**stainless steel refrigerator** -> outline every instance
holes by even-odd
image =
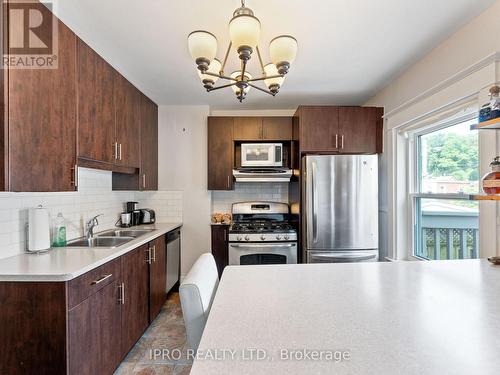
[[[303,209],[305,221],[303,225],[303,259],[308,263],[330,263],[345,262],[378,261],[379,257],[378,244],[378,160],[377,155],[358,155],[314,156],[310,155],[303,158]]]

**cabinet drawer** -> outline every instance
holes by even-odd
[[[110,283],[116,280],[119,280],[121,271],[121,258],[118,258],[82,275],[82,276],[68,282],[68,309],[70,309],[77,305],[84,300]]]

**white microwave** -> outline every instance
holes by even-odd
[[[283,145],[280,143],[243,143],[241,146],[241,167],[283,167]]]

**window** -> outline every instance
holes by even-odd
[[[416,179],[414,188],[417,194],[413,194],[414,230],[413,234],[414,242],[413,256],[423,259],[469,259],[478,257],[479,245],[479,208],[478,203],[468,199],[468,194],[479,193],[479,158],[478,135],[477,130],[470,130],[470,126],[478,121],[476,119],[459,121],[414,135]]]

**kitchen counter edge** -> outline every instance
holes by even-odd
[[[182,222],[174,223],[159,223],[152,225],[145,225],[135,228],[140,229],[154,229],[153,231],[115,248],[100,248],[96,249],[63,247],[59,248],[52,248],[49,252],[38,254],[33,254],[25,253],[2,259],[0,259],[0,282],[65,282],[74,279],[133,250],[151,241],[176,229],[182,227]],[[32,260],[38,257],[50,256],[55,258],[59,256],[64,257],[64,254],[75,254],[79,251],[93,251],[111,252],[99,259],[83,265],[77,269],[69,272],[35,273],[30,274],[29,270],[9,273],[4,273],[4,267],[10,263],[22,263],[23,259]]]

